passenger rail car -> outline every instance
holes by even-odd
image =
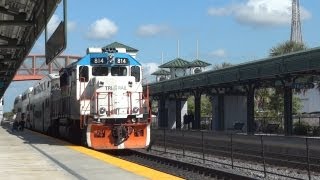
[[[27,97],[29,98],[29,104],[21,103],[17,105],[29,106],[30,114],[33,124],[32,128],[36,130],[48,133],[49,135],[63,137],[77,143],[81,143],[95,149],[114,149],[137,148],[143,148],[149,145],[150,139],[150,123],[151,123],[148,92],[143,92],[142,83],[142,65],[134,58],[126,53],[120,53],[114,50],[103,51],[97,48],[93,49],[88,48],[87,55],[75,62],[60,70],[59,74],[51,74],[42,79],[34,86],[32,95]]]
[[[21,111],[22,101],[22,96],[21,94],[17,96],[14,101],[14,110],[13,108],[15,115],[13,120],[19,120],[21,119],[21,115],[22,111],[21,113],[22,109]]]

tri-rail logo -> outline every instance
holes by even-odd
[[[106,86],[106,90],[112,91],[123,90],[127,90],[127,87],[125,85],[121,86],[113,85],[115,86]]]

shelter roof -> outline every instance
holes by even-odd
[[[127,45],[125,45],[121,43],[117,42],[114,42],[110,44],[103,47],[102,49],[115,48],[125,48],[127,52],[138,52],[138,50]]]
[[[185,68],[191,65],[191,63],[190,62],[180,58],[176,58],[166,63],[159,66],[159,68]]]
[[[192,60],[190,67],[206,67],[211,65],[211,64],[201,60],[197,59],[193,61]]]
[[[159,69],[161,70],[158,70],[152,73],[151,75],[170,75],[170,72],[163,69]]]

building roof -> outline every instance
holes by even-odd
[[[152,73],[151,75],[170,75],[170,72],[162,69],[161,69],[159,70],[158,70]]]
[[[118,42],[114,42],[110,44],[103,47],[102,49],[113,48],[125,48],[127,52],[138,52],[138,50],[129,46],[123,44]]]
[[[190,66],[188,67],[206,67],[211,65],[211,64],[198,59],[197,59],[193,61],[192,61]]]
[[[183,68],[187,67],[191,65],[191,63],[187,61],[180,58],[175,58],[175,59],[168,62],[159,66],[159,68]]]
[[[45,5],[45,1],[41,0],[25,0],[21,1],[11,0],[2,0],[0,4],[0,22],[1,20],[0,29],[0,97],[1,99],[8,87],[12,81],[20,66],[31,50],[35,43],[42,33],[47,22],[51,18],[59,4],[61,0],[54,0],[48,1],[46,8],[47,12],[47,18],[43,14]]]

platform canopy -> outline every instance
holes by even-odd
[[[191,63],[186,60],[180,58],[176,58],[166,63],[159,66],[159,68],[187,68]]]
[[[298,80],[305,77],[312,78],[317,78],[320,74],[320,47],[310,49],[274,57],[269,57],[264,59],[252,61],[228,67],[222,69],[206,71],[201,73],[180,77],[175,79],[171,79],[159,82],[148,84],[150,95],[155,95],[163,93],[188,92],[191,90],[196,89],[232,88],[238,86],[242,86],[255,84],[259,84],[265,87],[273,87],[281,85],[286,80],[288,80],[287,86],[291,85],[293,87],[299,83]],[[307,82],[302,82],[299,84],[310,84]]]
[[[42,32],[43,32],[45,26],[53,14],[61,0],[52,0],[48,1],[42,0],[0,0],[0,97],[2,97],[13,78],[16,72],[19,68],[26,56],[27,56]],[[47,16],[44,15],[46,11]]]
[[[127,45],[125,45],[121,43],[117,42],[114,42],[110,44],[103,47],[102,49],[111,49],[122,48],[126,49],[127,52],[138,52],[138,50]]]
[[[211,64],[201,60],[197,59],[194,60],[194,62],[193,60],[189,66],[190,67],[206,67],[211,65]]]
[[[152,73],[151,75],[170,75],[170,72],[162,69],[161,69],[159,70],[158,70]]]

